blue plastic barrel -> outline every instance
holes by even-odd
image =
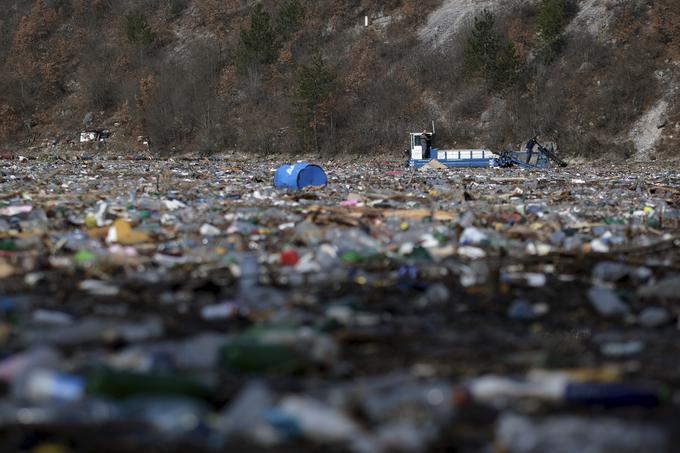
[[[316,165],[303,162],[300,163],[283,165],[277,169],[274,178],[274,186],[278,189],[290,189],[297,190],[309,186],[325,186],[327,183],[327,176],[323,169]]]

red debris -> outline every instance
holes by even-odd
[[[284,266],[293,266],[297,264],[299,260],[299,256],[297,252],[294,250],[288,250],[281,253],[281,264]]]

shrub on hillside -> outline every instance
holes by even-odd
[[[388,74],[383,77],[366,80],[363,84],[355,88],[356,93],[343,108],[337,117],[338,125],[347,136],[347,140],[343,140],[343,144],[364,154],[368,152],[402,149],[407,136],[406,132],[412,130],[420,130],[429,125],[429,119],[439,120],[437,116],[432,114],[419,98],[420,92],[416,90],[406,74],[400,73]]]
[[[137,13],[126,16],[125,23],[125,29],[127,38],[129,43],[141,47],[147,47],[154,43],[156,39],[156,34],[151,28],[145,16]]]
[[[87,100],[91,106],[98,110],[104,110],[115,106],[120,99],[120,84],[113,73],[110,65],[105,64],[103,65],[92,65],[85,70],[86,75],[83,81],[83,87]]]
[[[11,105],[3,103],[0,103],[0,139],[8,139],[14,135],[17,130],[19,126],[19,120],[18,116]]]
[[[197,137],[198,151],[200,155],[207,156],[222,151],[235,148],[236,140],[236,134],[234,129],[228,124],[220,124],[200,130]]]

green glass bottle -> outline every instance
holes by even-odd
[[[299,329],[288,327],[257,327],[249,330],[220,348],[220,359],[222,366],[229,370],[250,373],[264,372],[285,373],[294,373],[302,371],[311,365],[311,360],[302,352],[308,348],[310,339],[301,334]]]
[[[143,373],[115,370],[107,368],[95,368],[88,373],[86,379],[86,393],[108,396],[114,398],[125,398],[133,395],[146,394],[178,394],[201,398],[209,398],[211,394],[210,390],[204,386],[184,377],[171,374]]]

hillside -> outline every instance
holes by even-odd
[[[407,131],[421,130],[434,118],[440,143],[453,146],[515,147],[534,134],[557,142],[564,153],[585,157],[637,158],[678,155],[680,110],[676,95],[680,86],[680,3],[675,0],[532,0],[393,0],[380,2],[371,0],[263,0],[17,0],[0,12],[0,127],[0,150],[67,153],[92,152],[93,144],[78,144],[81,131],[108,129],[113,135],[95,149],[123,154],[194,152],[206,154],[228,150],[251,153],[316,152],[326,154],[379,152],[401,154]]]

